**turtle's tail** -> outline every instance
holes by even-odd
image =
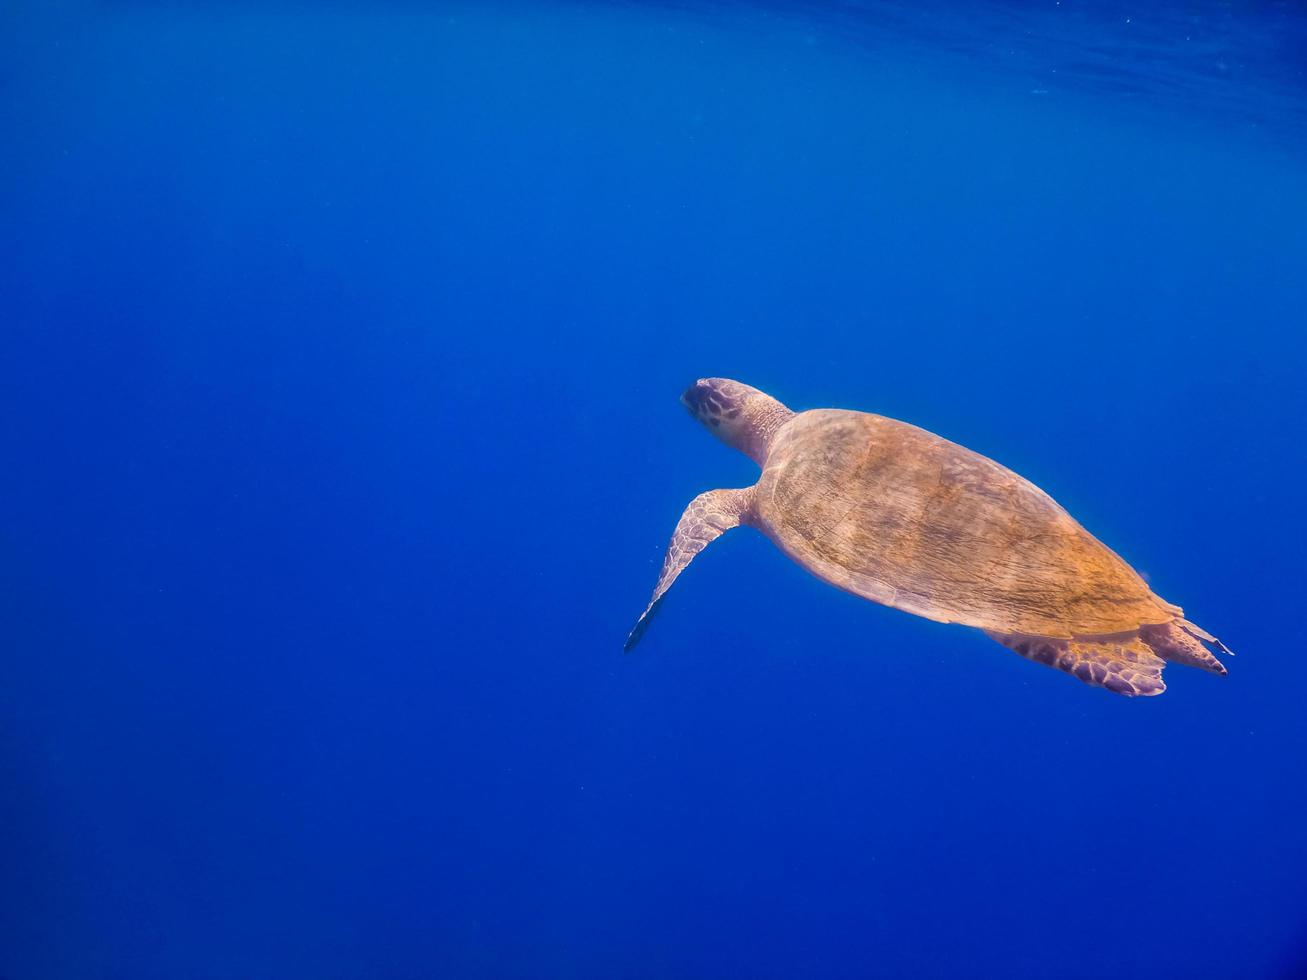
[[[1224,644],[1195,625],[1183,619],[1177,619],[1169,623],[1145,626],[1140,629],[1140,637],[1157,655],[1170,662],[1198,668],[1222,675],[1227,674],[1227,669],[1204,644],[1210,644],[1227,654],[1232,653]]]

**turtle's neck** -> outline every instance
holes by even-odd
[[[765,465],[772,441],[778,430],[796,414],[777,400],[765,395],[751,399],[744,412],[748,420],[739,448],[760,466]]]

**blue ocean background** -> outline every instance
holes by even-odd
[[[1307,659],[1303,631],[1307,406],[1307,14],[1294,3],[680,3],[19,2],[0,8],[0,973],[2,978],[1293,977],[1307,976]],[[638,651],[621,654],[682,507],[703,489],[751,484],[757,469],[693,423],[676,399],[697,376],[752,383],[797,409],[839,405],[903,418],[993,457],[1038,483],[1236,653],[1227,679],[1171,667],[1162,698],[1123,700],[1017,657],[981,636],[860,601],[817,582],[750,530],[724,536],[683,576]]]

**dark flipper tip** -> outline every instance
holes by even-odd
[[[654,615],[662,603],[662,597],[658,597],[643,613],[631,631],[623,646],[623,653],[630,653],[640,641],[648,627]]]

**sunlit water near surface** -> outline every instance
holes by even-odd
[[[1063,3],[20,4],[0,11],[0,627],[6,674],[0,686],[0,975],[7,978],[348,977],[1298,977],[1307,972],[1307,731],[1302,572],[1307,281],[1307,27],[1300,5]],[[995,458],[1035,481],[1236,652],[1228,679],[1171,667],[1162,698],[1121,700],[1015,656],[979,635],[872,605],[821,585],[748,530],[725,536],[694,563],[634,655],[620,653],[682,507],[702,489],[752,484],[757,470],[688,420],[676,396],[706,374],[740,378],[798,408],[839,405],[901,417]]]
[[[794,2],[704,3],[665,1],[656,5],[710,22],[731,13],[741,20],[810,28],[809,43],[843,38],[878,56],[918,58],[940,65],[955,62],[1014,91],[1027,84],[1030,95],[1087,93],[1112,99],[1115,112],[1132,102],[1149,112],[1220,116],[1227,127],[1263,126],[1280,135],[1301,134],[1307,117],[1302,95],[1307,76],[1307,7],[1283,1],[1257,4],[1199,3],[1142,5],[1116,0],[1090,4],[1052,0],[1040,3],[1017,2],[908,4],[859,0],[828,4]]]

